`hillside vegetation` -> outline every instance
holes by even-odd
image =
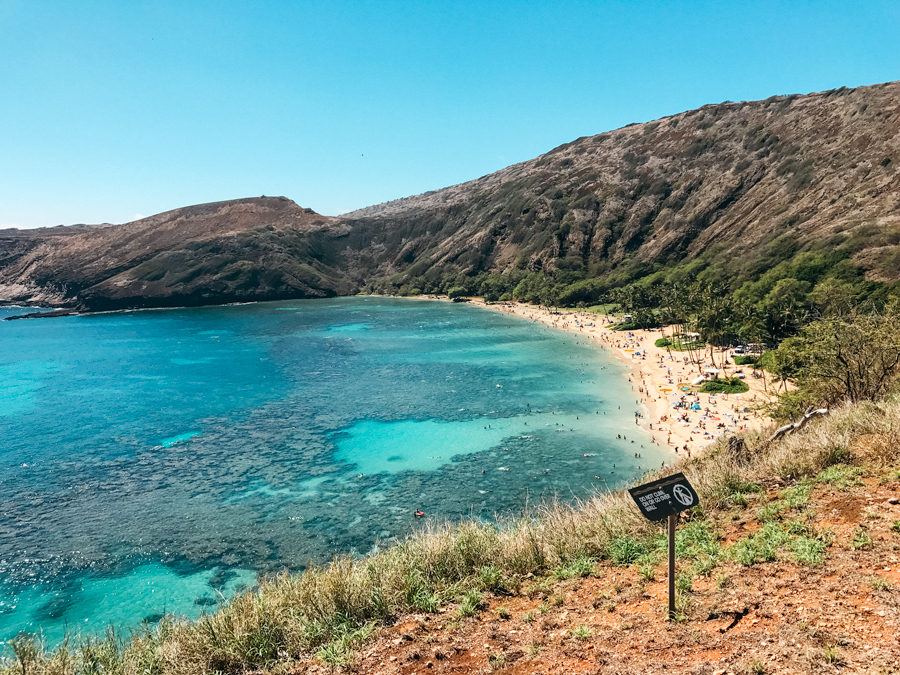
[[[364,228],[377,244],[397,253],[380,279],[370,282],[371,289],[392,292],[447,292],[457,286],[472,294],[568,304],[596,302],[609,289],[635,281],[676,283],[694,280],[725,284],[733,291],[788,263],[794,269],[775,272],[775,281],[788,275],[813,285],[824,278],[860,284],[867,282],[893,283],[900,273],[893,260],[900,237],[900,188],[896,172],[900,143],[900,83],[800,96],[778,96],[759,102],[724,103],[570,142],[542,156],[466,184],[367,209],[344,216],[354,228]]]
[[[677,283],[698,280],[764,297],[783,279],[795,279],[804,295],[823,281],[850,285],[856,294],[887,293],[900,276],[900,197],[897,168],[900,163],[900,82],[805,95],[775,96],[763,101],[719,104],[573,141],[534,159],[466,183],[331,218],[312,213],[283,198],[254,198],[180,209],[125,225],[0,232],[0,302],[28,302],[86,309],[208,304],[239,300],[319,297],[357,292],[478,294],[571,305],[595,302],[613,289],[632,284]]]

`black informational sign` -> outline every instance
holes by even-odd
[[[692,507],[699,503],[699,497],[686,478],[682,473],[678,473],[628,490],[644,516],[650,520],[660,520]]]

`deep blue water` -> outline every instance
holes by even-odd
[[[363,297],[305,301],[0,322],[0,641],[22,631],[43,631],[51,643],[67,630],[95,632],[111,623],[131,627],[170,612],[195,616],[255,581],[256,574],[298,569],[341,552],[364,553],[411,532],[417,507],[437,519],[515,513],[547,496],[582,497],[633,478],[666,457],[634,424],[635,401],[623,365],[579,336],[472,306],[435,302]],[[27,311],[0,307],[0,317]]]

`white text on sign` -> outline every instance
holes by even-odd
[[[672,498],[663,490],[658,490],[641,496],[639,497],[642,506],[648,511],[656,510],[656,504],[662,501],[668,501]]]

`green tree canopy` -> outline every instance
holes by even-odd
[[[900,373],[900,307],[893,301],[882,312],[864,313],[856,311],[848,315],[827,317],[804,326],[798,337],[785,340],[774,354],[776,370],[783,371],[783,375],[794,379],[803,398],[811,405],[828,405],[846,401],[856,402],[882,399],[894,386]],[[798,401],[796,393],[792,400]]]

